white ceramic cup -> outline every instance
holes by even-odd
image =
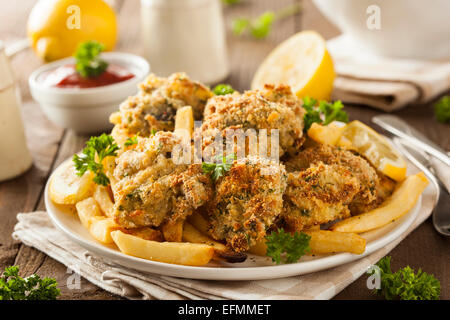
[[[322,13],[344,33],[350,36],[356,45],[365,51],[377,55],[404,58],[431,59],[450,58],[450,0],[444,0],[321,0],[313,0],[316,5]],[[375,14],[373,6],[377,6],[379,10],[379,29],[367,26],[368,19]],[[369,25],[373,25],[369,20]]]
[[[152,66],[152,72],[160,76],[167,76],[176,72],[186,72],[192,79],[209,84],[216,83],[226,78],[229,73],[224,24],[220,0],[141,0],[141,31],[145,57]]]
[[[2,41],[0,41],[0,181],[10,179],[23,173],[32,165],[32,159],[26,144],[26,140],[22,121],[20,108],[21,104],[20,93],[15,83],[13,73],[6,55]]]

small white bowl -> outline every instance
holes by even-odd
[[[70,58],[62,59],[43,66],[34,71],[29,78],[29,84],[31,93],[33,97],[41,106],[46,116],[53,122],[62,127],[72,129],[79,133],[94,133],[103,132],[108,130],[113,126],[109,122],[109,115],[118,109],[120,104],[128,97],[136,93],[138,83],[142,82],[150,71],[150,67],[147,61],[143,58],[133,54],[114,52],[102,53],[102,58],[111,64],[115,64],[125,68],[136,76],[128,80],[110,85],[92,88],[65,88],[51,87],[45,84],[40,77],[42,77],[49,72],[63,65],[75,63],[75,58]]]

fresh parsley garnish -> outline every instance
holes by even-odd
[[[253,19],[243,18],[237,18],[232,21],[232,29],[234,34],[238,36],[243,35],[245,31],[249,31],[250,35],[257,39],[261,39],[267,37],[271,30],[273,24],[275,20],[275,13],[271,11],[268,11]]]
[[[107,157],[117,155],[116,151],[120,148],[118,146],[114,141],[113,137],[109,135],[103,134],[101,136],[95,137],[91,137],[89,141],[86,142],[86,146],[83,150],[81,155],[76,154],[73,156],[73,160],[78,176],[81,176],[88,170],[95,174],[93,181],[97,184],[105,186],[109,185],[110,181],[104,172],[102,161]]]
[[[237,18],[232,21],[232,30],[235,35],[240,36],[247,32],[252,36],[257,39],[261,39],[267,37],[270,33],[272,29],[274,22],[296,14],[300,11],[300,6],[295,4],[295,5],[288,6],[276,12],[272,11],[267,11],[263,13],[259,16],[253,19],[249,18]]]
[[[5,269],[0,279],[0,300],[55,300],[60,295],[60,291],[57,287],[57,283],[55,279],[46,277],[41,279],[39,275],[34,274],[26,278],[23,278],[18,275],[19,271],[19,266],[10,266]]]
[[[203,162],[202,165],[202,169],[204,173],[212,173],[211,178],[215,181],[221,177],[225,175],[225,173],[229,171],[231,169],[233,162],[236,158],[237,157],[233,154],[226,156],[222,156],[222,161],[218,163],[213,163]]]
[[[344,106],[341,101],[336,101],[332,103],[325,101],[321,101],[319,102],[315,99],[306,96],[303,100],[303,107],[306,112],[304,116],[304,130],[305,132],[310,128],[313,123],[318,123],[323,125],[327,125],[334,121],[349,122],[348,114],[343,110]]]
[[[309,242],[311,238],[310,236],[304,233],[295,232],[294,234],[284,232],[284,229],[278,229],[278,232],[273,232],[266,236],[266,241],[267,251],[266,255],[272,258],[272,261],[278,264],[283,263],[292,263],[297,261],[304,255],[310,251]]]
[[[332,103],[324,101],[320,101],[319,104],[319,110],[324,114],[325,118],[322,124],[327,125],[332,122],[335,121],[347,122],[349,121],[348,114],[343,110],[344,106],[340,100],[339,100]]]
[[[222,0],[223,3],[227,5],[232,5],[237,4],[241,2],[241,0]]]
[[[104,49],[104,45],[96,41],[88,41],[82,43],[79,45],[75,54],[76,64],[76,71],[83,77],[96,77],[103,73],[108,67],[108,63],[100,58],[100,54]]]
[[[314,99],[309,97],[305,97],[304,99],[303,97],[303,107],[306,111],[304,117],[304,130],[305,132],[310,128],[312,124],[316,122],[318,123],[322,123],[322,121],[321,116],[319,111],[316,107],[318,101]]]
[[[439,281],[432,275],[426,273],[419,269],[417,273],[408,266],[393,273],[391,269],[391,256],[383,257],[376,265],[379,267],[380,272],[381,288],[374,290],[374,293],[383,296],[388,300],[396,299],[407,300],[438,300],[440,296],[441,286]],[[373,268],[368,274],[372,275],[377,272]]]
[[[450,96],[446,96],[442,97],[435,105],[434,112],[435,110],[435,115],[437,120],[442,123],[449,122],[450,120]]]
[[[235,91],[230,85],[226,84],[220,84],[216,86],[215,86],[213,90],[213,93],[216,95],[224,95],[233,93]]]
[[[130,137],[125,141],[124,145],[128,147],[131,146],[136,145],[138,142],[138,134],[132,137]]]

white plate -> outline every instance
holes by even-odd
[[[418,215],[422,197],[420,197],[415,207],[400,219],[382,228],[362,234],[367,240],[366,251],[361,255],[342,253],[330,255],[324,255],[312,257],[308,256],[302,257],[298,263],[279,265],[274,265],[269,258],[250,255],[245,262],[233,264],[212,262],[203,267],[184,266],[153,261],[126,255],[120,252],[115,245],[104,245],[95,240],[81,224],[76,214],[66,208],[55,204],[50,200],[48,192],[49,182],[45,189],[45,202],[48,214],[54,225],[72,240],[89,251],[93,253],[113,261],[119,265],[150,273],[185,278],[212,280],[250,280],[271,279],[311,273],[341,265],[361,258],[385,246],[401,235],[412,223]]]

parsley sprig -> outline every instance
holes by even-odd
[[[272,258],[272,261],[276,263],[276,264],[297,262],[302,256],[310,251],[309,242],[311,238],[310,236],[304,233],[295,232],[294,234],[286,233],[282,228],[277,231],[273,232],[266,236],[266,242],[267,250],[266,255]]]
[[[18,275],[19,271],[19,266],[10,266],[5,269],[0,279],[0,300],[55,300],[60,295],[60,291],[57,287],[57,283],[55,279],[46,277],[41,279],[39,275],[34,274],[26,278],[23,278]]]
[[[104,45],[96,41],[88,41],[82,43],[79,45],[75,54],[76,64],[76,71],[83,77],[96,77],[103,73],[108,67],[108,63],[100,58],[100,54],[104,49]]]
[[[332,103],[325,101],[321,101],[319,102],[315,99],[306,96],[303,100],[303,107],[306,112],[304,116],[304,130],[305,132],[310,128],[313,123],[318,123],[323,125],[327,125],[333,121],[337,121],[348,122],[349,120],[348,114],[343,110],[344,106],[341,101],[336,101]]]
[[[215,163],[202,162],[202,169],[204,173],[211,173],[211,178],[215,181],[219,179],[220,177],[224,176],[226,172],[230,171],[231,168],[234,160],[236,159],[236,155],[232,154],[227,156],[222,156],[221,162]],[[219,157],[215,159],[219,160],[221,158]]]
[[[73,160],[78,176],[81,176],[88,170],[95,174],[93,181],[97,184],[106,186],[111,182],[104,172],[102,161],[107,157],[117,155],[116,151],[120,148],[118,146],[114,141],[113,137],[109,135],[103,134],[101,136],[95,137],[91,137],[89,141],[86,142],[86,146],[83,150],[81,155],[76,154],[73,156]]]
[[[241,0],[222,0],[223,3],[227,5],[232,5],[237,4],[241,2]]]
[[[125,141],[124,146],[128,147],[131,146],[136,145],[138,142],[138,134],[134,135],[136,136],[130,137]]]
[[[213,93],[216,95],[224,95],[233,93],[235,91],[230,85],[226,84],[220,84],[216,86],[215,86],[213,90]]]
[[[434,112],[435,110],[435,115],[437,120],[442,123],[450,122],[450,96],[446,96],[442,97],[435,105]]]
[[[376,265],[380,268],[381,285],[381,289],[375,289],[374,293],[384,296],[388,300],[396,299],[407,300],[438,300],[440,295],[441,288],[440,283],[434,276],[426,273],[419,269],[417,273],[408,266],[393,273],[391,269],[391,256],[383,257]],[[372,275],[377,271],[373,268],[368,274]]]
[[[288,6],[276,12],[274,11],[267,11],[263,13],[259,16],[253,19],[249,18],[237,18],[232,21],[232,30],[235,35],[240,36],[248,32],[252,36],[257,39],[262,39],[266,37],[271,33],[272,27],[275,22],[296,14],[300,12],[300,6],[296,4],[294,5]]]

